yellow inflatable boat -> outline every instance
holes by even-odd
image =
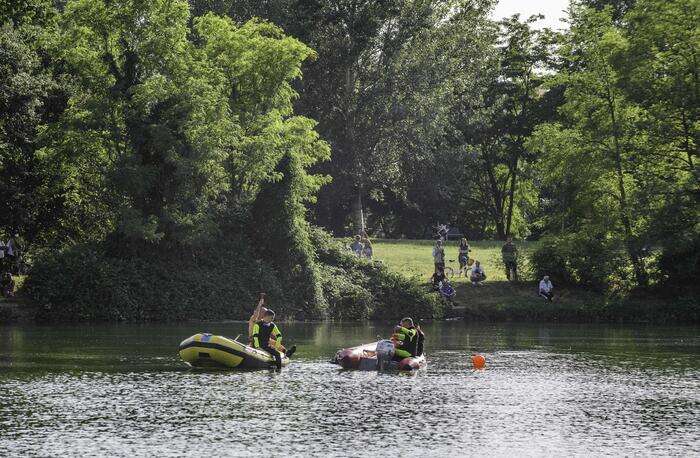
[[[232,340],[225,337],[206,333],[200,333],[192,336],[182,341],[179,347],[179,354],[182,360],[193,367],[217,367],[240,368],[263,368],[274,367],[276,361],[270,354],[263,350],[251,347],[236,340]],[[287,357],[283,356],[281,365],[286,366],[291,361]]]

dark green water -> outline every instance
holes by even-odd
[[[388,332],[390,325],[360,324],[285,324],[281,330],[300,347],[293,363],[281,372],[190,371],[177,357],[177,343],[199,330],[232,336],[246,331],[243,323],[89,326],[0,326],[0,456],[420,456],[660,455],[691,456],[700,454],[700,341],[697,328],[636,328],[591,326],[524,325],[471,325],[455,322],[426,325],[428,370],[414,376],[342,371],[327,362],[338,348],[370,341]],[[468,353],[475,349],[487,357],[486,371],[469,371]]]

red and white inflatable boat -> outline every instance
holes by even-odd
[[[381,341],[369,343],[354,347],[342,349],[337,352],[333,361],[345,369],[354,369],[372,371],[390,371],[413,372],[427,367],[427,361],[424,354],[412,357],[406,357],[399,361],[394,359],[394,343],[390,340],[381,340]]]

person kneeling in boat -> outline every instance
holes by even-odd
[[[263,313],[262,319],[254,324],[252,337],[254,348],[258,348],[264,350],[274,357],[277,369],[281,369],[282,365],[282,352],[280,352],[282,335],[279,329],[273,321],[275,316],[275,312],[267,308]],[[293,346],[286,353],[287,357],[291,357],[297,347]],[[270,343],[271,339],[273,339],[275,349]]]
[[[411,357],[420,356],[422,353],[422,344],[424,336],[420,328],[415,327],[412,319],[408,317],[402,319],[400,325],[395,328],[392,338],[395,344],[394,360],[400,361],[407,357]]]

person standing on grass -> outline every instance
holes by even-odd
[[[432,255],[434,260],[434,272],[438,272],[440,269],[444,270],[445,266],[445,255],[444,251],[443,242],[441,239],[438,239],[433,249]]]
[[[14,236],[9,239],[6,245],[6,254],[9,259],[9,268],[11,272],[14,268],[15,274],[21,274],[21,265],[20,260],[21,256],[22,244],[20,240],[19,234],[16,233]]]
[[[362,254],[362,255],[368,259],[372,259],[373,255],[373,250],[372,245],[370,239],[367,237],[362,240],[363,245]]]
[[[7,243],[6,246],[6,252],[8,257],[14,257],[14,243],[12,238],[10,238]]]
[[[506,276],[509,281],[518,281],[517,264],[517,248],[514,244],[512,238],[513,237],[508,236],[506,242],[501,248],[502,257],[506,272]]]
[[[553,285],[548,276],[549,275],[545,275],[539,283],[539,295],[544,298],[550,302],[554,301],[553,300]]]
[[[459,275],[461,276],[464,272],[465,278],[468,270],[468,263],[470,248],[468,242],[466,238],[463,238],[460,240],[458,257],[460,268]]]

